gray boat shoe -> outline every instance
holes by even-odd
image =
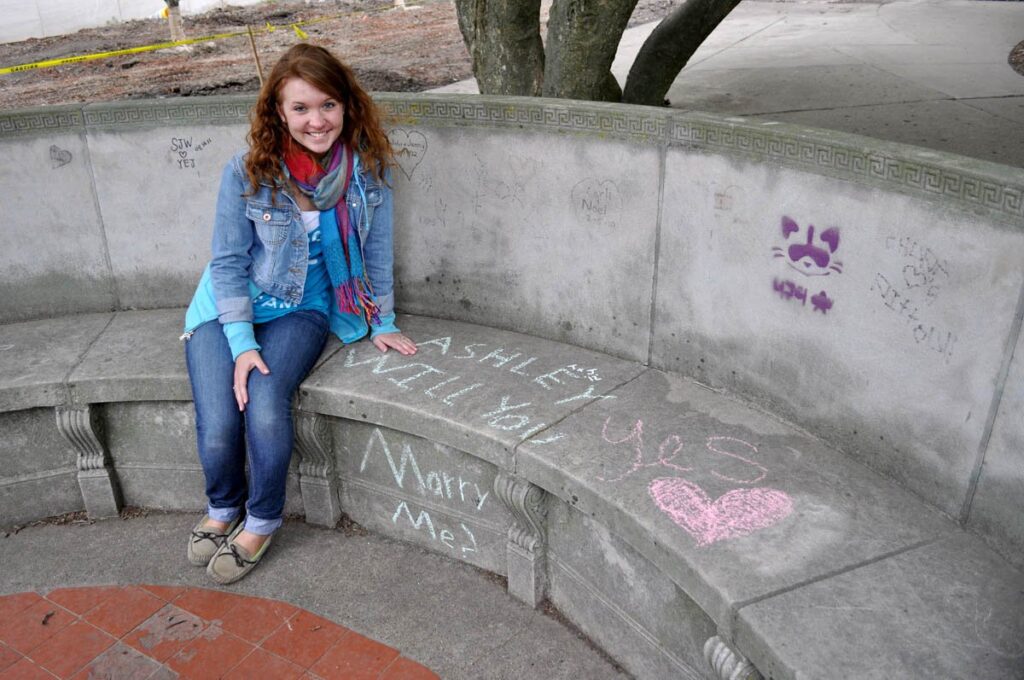
[[[207,575],[218,584],[225,585],[238,581],[246,575],[259,563],[272,541],[273,535],[269,536],[255,555],[251,555],[245,548],[234,542],[234,538],[243,530],[244,524],[235,529],[225,543],[219,547],[207,566]]]
[[[228,537],[239,525],[240,517],[232,521],[223,533],[218,532],[205,527],[205,523],[209,520],[209,516],[205,515],[192,530],[188,543],[187,554],[189,563],[196,566],[207,566],[209,562]]]

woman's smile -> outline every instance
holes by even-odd
[[[286,125],[292,138],[312,153],[321,155],[329,151],[340,136],[344,126],[344,109],[343,104],[303,79],[297,78],[288,78],[281,87],[278,113]]]

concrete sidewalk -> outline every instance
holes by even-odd
[[[1008,53],[1024,36],[1024,3],[975,0],[898,0],[894,2],[826,0],[775,2],[744,0],[696,52],[667,93],[672,107],[785,122],[842,131],[974,157],[1024,168],[1024,78],[1008,65]],[[656,22],[626,30],[612,70],[622,84],[637,53]],[[476,92],[472,79],[436,91]]]
[[[221,588],[226,592],[283,600],[399,650],[402,655],[426,666],[446,680],[471,680],[527,678],[614,680],[628,677],[572,630],[547,615],[518,603],[507,594],[500,579],[457,561],[375,535],[353,535],[287,521],[262,565],[239,584]],[[190,566],[185,559],[185,540],[197,516],[154,512],[145,517],[128,520],[114,519],[82,524],[30,526],[0,539],[0,595],[78,586],[144,584],[219,588],[207,579],[203,569]]]

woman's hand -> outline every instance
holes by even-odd
[[[254,368],[259,370],[261,374],[267,375],[271,372],[262,359],[260,354],[256,349],[246,351],[239,355],[235,362],[234,379],[234,394],[240,411],[244,411],[248,400],[247,385],[249,374]]]
[[[417,349],[416,343],[401,333],[383,333],[372,338],[372,343],[382,352],[386,352],[389,347],[404,355],[411,355],[416,353]]]

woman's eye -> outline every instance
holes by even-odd
[[[328,110],[332,110],[333,109],[338,105],[334,102],[328,102],[324,104],[324,108]]]

